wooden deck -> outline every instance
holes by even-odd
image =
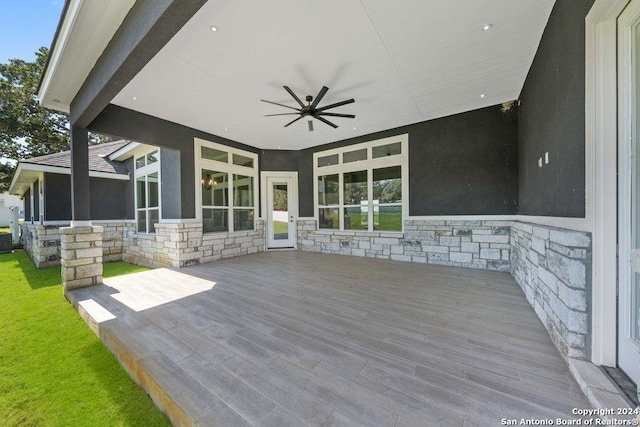
[[[236,426],[362,425],[367,426],[500,426],[502,419],[570,419],[571,409],[590,407],[514,279],[509,274],[351,257],[294,252],[263,253],[178,270],[160,269],[106,280],[105,285],[71,291],[68,296],[120,361],[177,424]]]

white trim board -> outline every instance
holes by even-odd
[[[617,360],[616,334],[617,330],[616,317],[610,313],[616,313],[617,273],[617,167],[617,28],[616,19],[627,4],[629,0],[596,0],[586,18],[585,37],[586,67],[585,71],[586,175],[586,213],[592,233],[593,256],[592,273],[592,319],[591,331],[592,348],[591,359],[595,365],[616,366]]]

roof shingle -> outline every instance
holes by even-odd
[[[128,171],[123,162],[114,161],[110,160],[108,156],[128,144],[130,141],[121,140],[95,145],[90,145],[88,150],[89,162],[89,170],[93,171],[127,175]],[[71,168],[71,151],[66,151],[22,160],[19,163],[30,164],[34,164],[67,168]]]

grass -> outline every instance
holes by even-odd
[[[274,234],[283,234],[288,233],[288,229],[289,227],[288,222],[284,221],[273,221],[273,229]]]
[[[0,255],[0,413],[2,426],[170,426],[169,421],[154,405],[150,398],[129,377],[114,357],[90,330],[62,295],[59,267],[36,269],[23,250]],[[123,263],[110,263],[104,265],[104,276],[108,277],[140,271],[145,268]]]
[[[402,231],[402,212],[393,212],[391,213],[386,213],[379,215],[374,213],[374,218],[375,222],[374,227],[375,231]],[[368,230],[367,220],[368,218],[367,213],[349,213],[345,221],[349,221],[351,230]]]

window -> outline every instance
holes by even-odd
[[[136,213],[137,231],[140,233],[155,233],[155,224],[158,223],[161,217],[160,210],[160,177],[159,164],[160,162],[159,151],[156,149],[135,159],[135,174],[136,184],[135,188],[136,198]]]
[[[316,209],[319,229],[374,231],[402,231],[403,219],[407,212],[408,152],[408,135],[401,136],[314,153],[314,172],[316,187]]]
[[[203,225],[203,232],[229,232],[255,229],[255,208],[257,204],[257,193],[255,189],[258,171],[256,154],[213,143],[196,138],[196,151],[199,164],[199,183],[201,187],[199,202]]]

